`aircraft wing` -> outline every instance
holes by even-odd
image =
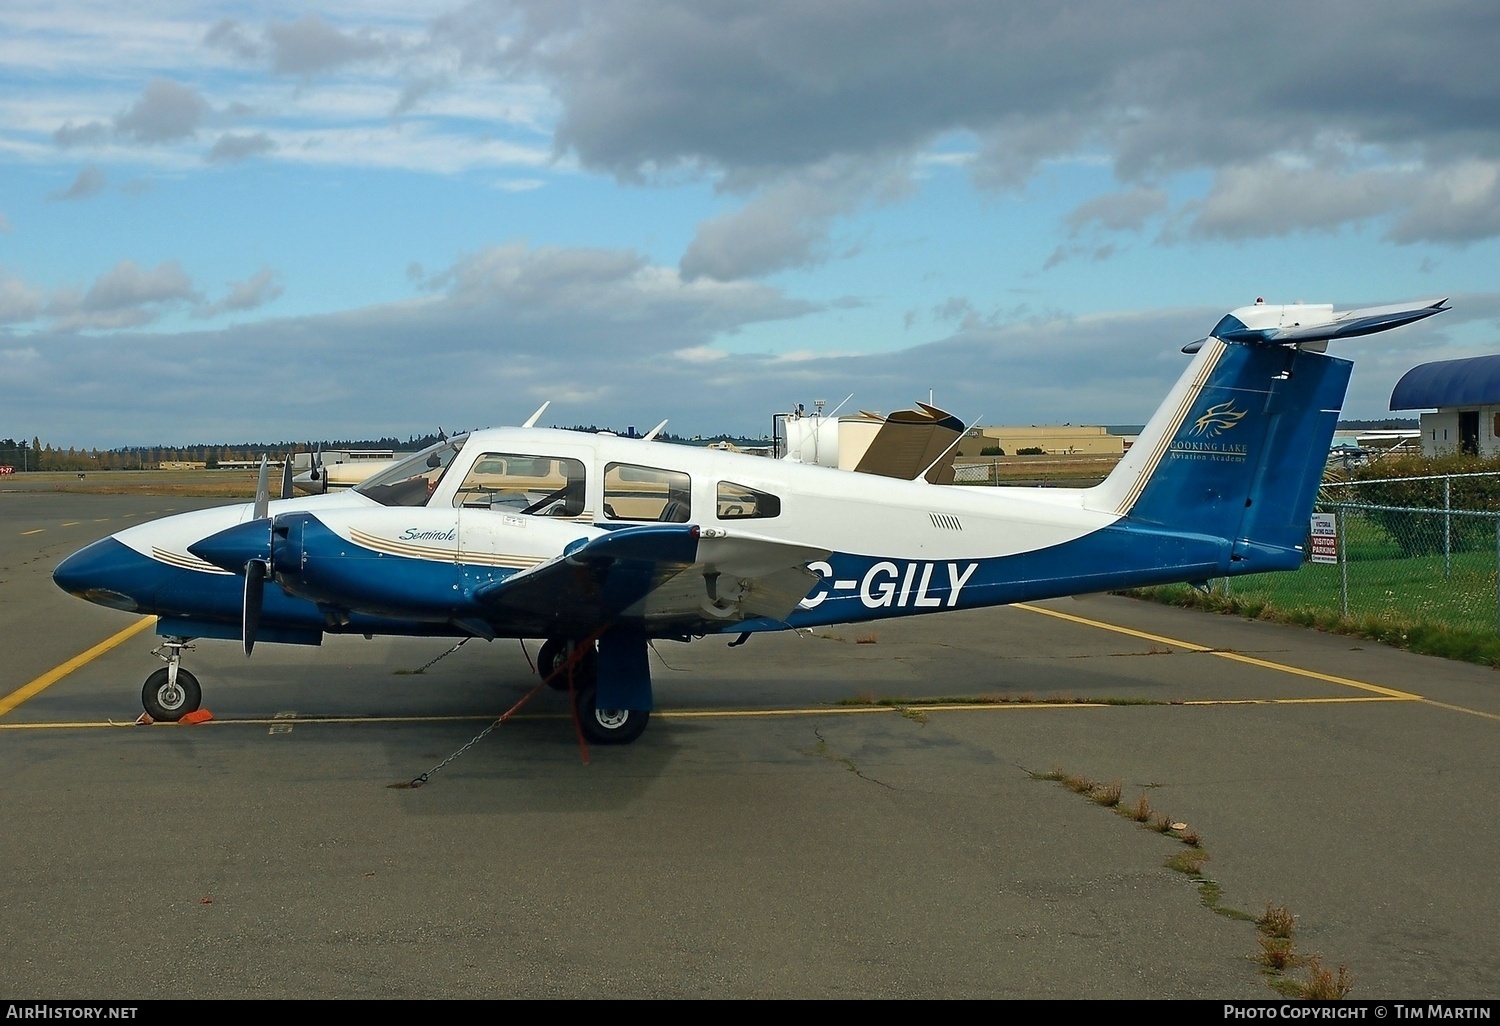
[[[784,621],[820,579],[805,563],[827,557],[830,551],[688,524],[647,524],[577,541],[553,559],[476,590],[475,597],[499,619],[543,622],[559,630],[586,631],[608,622],[636,621],[649,630],[673,626],[688,630],[720,627],[760,617]]]

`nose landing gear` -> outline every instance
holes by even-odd
[[[192,650],[191,638],[169,637],[152,653],[167,662],[167,666],[155,671],[146,679],[142,693],[142,704],[147,714],[155,721],[176,722],[186,715],[197,710],[201,703],[201,687],[195,676],[179,666],[183,650]]]

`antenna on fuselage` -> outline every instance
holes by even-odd
[[[669,420],[665,419],[643,436],[641,440],[646,441],[653,439],[667,424]]]
[[[534,427],[542,414],[550,404],[550,400],[543,402],[543,404],[520,426],[524,428],[530,428]]]

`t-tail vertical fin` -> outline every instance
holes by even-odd
[[[1212,335],[1197,344],[1194,360],[1110,478],[1089,492],[1085,503],[1145,529],[1221,540],[1225,574],[1296,568],[1301,564],[1308,523],[1353,365],[1320,352],[1328,339],[1385,330],[1447,309],[1440,302],[1334,314],[1331,306],[1248,307],[1225,317]]]

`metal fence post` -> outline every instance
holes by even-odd
[[[1349,614],[1348,587],[1348,560],[1345,530],[1345,523],[1347,519],[1347,510],[1340,509],[1336,522],[1338,558],[1340,568],[1341,590],[1341,609],[1343,618],[1348,620]]]
[[[1444,576],[1446,580],[1451,577],[1451,477],[1445,477],[1444,482]]]
[[[1496,616],[1496,625],[1497,631],[1500,631],[1500,516],[1496,516],[1496,607],[1497,611]]]

